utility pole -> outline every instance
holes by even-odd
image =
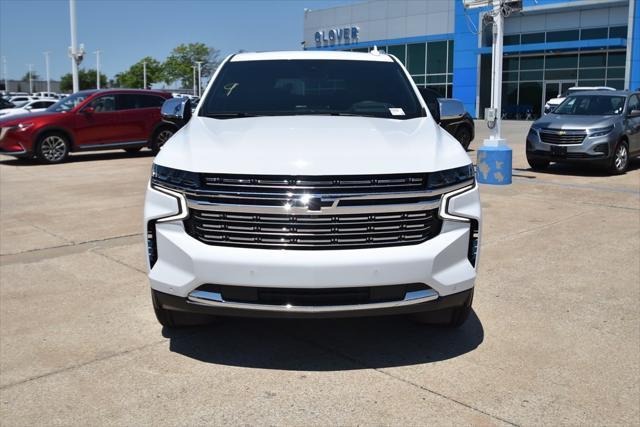
[[[197,66],[198,70],[198,97],[201,97],[201,92],[202,94],[201,87],[201,65],[204,63],[201,61],[196,61]]]
[[[31,94],[33,93],[32,76],[32,70],[33,64],[27,64],[28,68],[29,84],[29,94]]]
[[[143,89],[147,89],[147,82],[146,61],[143,61]]]
[[[98,89],[102,88],[100,86],[100,55],[101,51],[100,50],[96,50],[94,53],[96,54],[96,88]]]
[[[193,96],[196,96],[196,66],[194,65],[192,66],[193,70]]]
[[[4,56],[2,56],[3,69],[4,81],[4,88],[5,94],[8,94],[9,92],[8,81],[7,68],[7,64],[6,57]]]
[[[72,61],[72,69],[73,91],[74,93],[79,91],[78,66],[82,62],[84,55],[84,46],[81,44],[79,50],[77,46],[76,21],[76,0],[69,0],[70,21],[71,43],[69,50],[69,54]]]
[[[50,79],[49,60],[49,53],[51,52],[46,51],[45,53],[44,51],[45,61],[46,72],[47,90],[47,95],[51,92],[50,87]]]

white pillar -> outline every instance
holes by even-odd
[[[193,96],[196,96],[196,66],[192,66],[193,70]]]
[[[6,57],[4,56],[2,57],[3,69],[5,93],[8,94],[9,90],[8,84],[7,65]]]
[[[29,94],[31,94],[33,93],[32,76],[32,68],[33,64],[28,64],[28,68],[29,84]]]
[[[94,52],[96,55],[96,88],[98,89],[102,88],[100,86],[100,55],[101,51],[99,50],[98,50]]]
[[[76,0],[69,0],[70,20],[71,42],[71,46],[70,50],[72,65],[72,71],[73,91],[74,93],[79,91],[78,67],[77,56],[78,53],[77,48],[76,21]]]
[[[147,80],[146,65],[146,61],[144,61],[143,64],[143,89],[147,89]]]
[[[201,92],[202,94],[201,87],[201,66],[203,62],[202,61],[198,61],[196,62],[198,69],[198,80],[197,84],[198,90],[198,97],[201,97]]]
[[[47,92],[50,93],[51,92],[50,87],[50,78],[49,59],[49,54],[50,52],[46,51],[48,52],[44,52],[45,60],[46,74],[47,88]]]

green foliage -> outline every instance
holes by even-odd
[[[86,70],[84,69],[79,69],[78,73],[79,83],[79,90],[96,89],[96,69],[90,69]],[[72,79],[71,73],[67,73],[61,77],[61,91],[65,92],[69,92],[73,90]],[[107,85],[107,76],[100,72],[100,82],[101,88],[105,88]]]
[[[180,81],[183,87],[189,87],[193,85],[193,67],[196,61],[202,61],[201,76],[204,78],[211,76],[219,64],[219,51],[213,47],[209,47],[202,43],[191,43],[189,44],[181,44],[172,50],[164,64],[164,79],[165,83],[170,84],[178,80]]]
[[[41,79],[40,78],[36,71],[32,71],[31,74],[31,78],[33,81]],[[29,72],[26,72],[21,79],[21,81],[28,82],[29,80]]]
[[[147,56],[130,67],[127,71],[115,75],[115,85],[124,88],[143,88],[144,82],[144,68],[143,63],[146,62],[147,85],[147,89],[149,89],[153,83],[159,82],[163,80],[163,68],[161,63],[157,60]]]

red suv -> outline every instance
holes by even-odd
[[[18,157],[35,157],[46,163],[58,163],[64,161],[71,151],[122,149],[128,152],[135,152],[146,146],[157,152],[176,130],[174,126],[161,120],[160,110],[162,103],[172,95],[161,92],[146,90],[88,90],[78,92],[61,100],[43,112],[16,116],[0,119],[0,153]]]

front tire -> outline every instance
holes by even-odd
[[[471,132],[468,127],[464,126],[461,126],[456,132],[454,136],[460,143],[465,150],[466,152],[471,142]]]
[[[547,160],[530,158],[527,154],[527,161],[531,169],[536,170],[544,170],[548,168],[550,162]]]
[[[192,313],[170,310],[163,308],[157,299],[154,291],[152,289],[152,301],[155,314],[158,321],[162,326],[169,328],[178,328],[190,326],[195,326],[209,324],[214,320],[213,316],[209,316],[196,313]]]
[[[175,133],[173,129],[169,127],[162,127],[155,132],[152,139],[150,146],[151,149],[154,154],[158,153],[162,147],[173,135]]]
[[[426,312],[413,314],[413,320],[418,323],[422,324],[443,326],[451,328],[457,328],[461,326],[465,323],[472,311],[472,306],[474,290],[472,289],[467,299],[463,305],[443,310],[432,312]]]
[[[70,144],[67,136],[61,133],[47,133],[41,136],[37,144],[36,152],[36,156],[40,162],[48,164],[54,164],[63,162],[67,159],[70,149]]]
[[[629,157],[628,144],[624,141],[620,141],[616,146],[608,168],[610,173],[614,175],[624,174],[628,167],[629,161]]]

